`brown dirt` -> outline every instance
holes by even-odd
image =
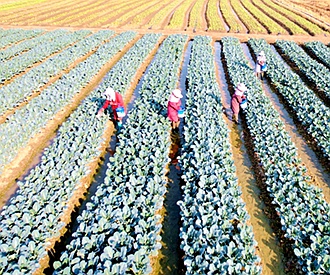
[[[166,16],[161,24],[161,26],[159,29],[156,25],[155,28],[159,30],[165,29],[164,28],[168,25],[169,25],[171,19],[173,15],[173,14],[175,11],[180,5],[184,0],[183,0]],[[188,20],[187,22],[186,20],[186,24],[184,25],[188,25]],[[188,18],[186,17],[187,20],[189,19],[189,16]]]
[[[325,22],[330,22],[330,0],[321,0],[323,1],[315,0],[282,0],[278,2],[282,2],[285,3],[291,6],[295,6],[296,7],[304,10],[308,12],[315,13],[318,18],[323,18]]]
[[[177,30],[161,30],[147,29],[131,28],[130,30],[138,32],[139,34],[152,33],[160,33],[164,35],[179,34],[183,34],[187,35],[191,38],[198,35],[204,35],[212,37],[215,40],[220,40],[225,37],[229,36],[238,38],[242,42],[247,42],[249,38],[264,39],[269,43],[275,43],[277,39],[289,40],[294,41],[299,44],[310,41],[321,41],[322,43],[329,44],[330,42],[330,36],[322,35],[311,36],[309,35],[290,35],[254,34],[228,33],[224,33],[213,31],[198,31],[194,32],[190,30],[185,31]],[[31,26],[21,25],[17,26],[7,25],[1,25],[0,23],[0,28],[7,29],[18,28],[27,29],[31,29],[42,28],[49,31],[59,29],[59,27],[53,26]],[[127,31],[127,28],[90,28],[86,27],[85,29],[93,31],[97,31],[103,29],[111,29],[117,32],[117,33]],[[61,29],[74,30],[80,30],[82,27],[60,27]]]
[[[225,112],[224,119],[230,131],[230,140],[234,163],[240,169],[236,169],[236,173],[242,193],[242,199],[246,205],[246,210],[250,216],[249,223],[253,227],[254,237],[258,244],[256,248],[256,253],[261,258],[262,270],[262,274],[267,275],[281,275],[285,274],[284,269],[284,260],[283,251],[279,244],[278,240],[272,227],[272,222],[267,215],[266,207],[261,196],[262,190],[260,187],[257,177],[253,171],[253,165],[249,158],[248,151],[243,141],[247,139],[244,135],[245,131],[241,125],[237,126],[230,121],[231,114],[230,105],[231,98],[228,85],[226,83],[225,73],[223,65],[217,65],[217,70],[221,72],[217,74],[217,81],[222,92],[221,97]]]

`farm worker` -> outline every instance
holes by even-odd
[[[113,118],[115,122],[119,128],[122,126],[122,115],[119,116],[116,109],[120,107],[124,108],[124,116],[126,113],[126,108],[125,110],[123,99],[120,93],[116,91],[112,88],[108,87],[103,94],[106,98],[106,99],[102,107],[98,110],[97,115],[97,117],[100,117],[104,112],[109,105],[110,105],[113,112]]]
[[[178,131],[179,129],[180,119],[178,115],[178,111],[180,110],[182,94],[180,89],[174,89],[171,93],[171,95],[170,95],[167,107],[167,115],[171,122],[172,130]]]
[[[264,73],[266,70],[266,57],[264,51],[262,51],[258,54],[255,69],[256,76],[259,77],[259,75],[262,81],[264,74]]]
[[[236,86],[235,91],[231,99],[231,107],[233,114],[233,121],[236,123],[238,123],[238,116],[240,108],[240,103],[243,102],[241,101],[247,97],[243,94],[247,91],[247,88],[244,83],[240,83]]]

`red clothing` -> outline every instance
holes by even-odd
[[[179,121],[178,112],[178,111],[180,108],[181,104],[181,100],[177,101],[179,102],[174,102],[170,101],[168,102],[167,111],[167,115],[169,119],[173,122],[175,122]]]
[[[247,97],[244,95],[240,96],[236,94],[235,93],[232,97],[231,102],[231,107],[232,111],[234,114],[238,114],[239,113],[240,103],[243,102],[241,101]]]
[[[116,110],[116,108],[120,107],[124,107],[125,111],[125,115],[126,113],[126,108],[125,110],[123,99],[120,93],[116,92],[115,93],[115,101],[107,100],[106,100],[101,109],[103,109],[105,110],[110,104],[113,112],[114,118],[116,121],[118,118]]]

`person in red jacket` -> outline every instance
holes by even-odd
[[[170,95],[167,107],[167,115],[169,119],[171,122],[172,130],[176,130],[177,131],[179,129],[180,119],[178,115],[178,111],[180,110],[182,94],[180,89],[174,89]]]
[[[235,91],[231,99],[231,107],[233,114],[233,121],[236,123],[238,123],[238,116],[240,108],[240,103],[243,102],[241,101],[247,97],[243,93],[247,91],[247,88],[244,83],[240,83],[236,86]]]
[[[121,127],[122,123],[122,120],[123,116],[120,114],[118,114],[116,109],[121,106],[124,110],[124,116],[126,115],[126,110],[125,108],[123,99],[121,94],[110,87],[109,86],[103,94],[104,96],[105,94],[106,99],[102,107],[98,110],[97,115],[97,117],[99,117],[103,114],[105,109],[107,109],[109,105],[110,105],[113,112],[113,118],[117,125],[117,126]]]

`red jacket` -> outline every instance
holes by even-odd
[[[179,121],[178,112],[178,111],[180,108],[181,104],[181,100],[177,101],[179,102],[174,102],[170,101],[168,102],[167,111],[167,115],[170,120],[174,122],[175,122]]]
[[[241,101],[247,97],[245,95],[239,96],[236,94],[235,93],[232,97],[231,102],[231,108],[234,114],[238,114],[239,113],[240,103],[243,102]]]
[[[116,121],[118,118],[116,110],[116,108],[120,107],[124,107],[125,111],[125,115],[126,113],[126,109],[124,105],[123,99],[121,94],[117,92],[115,92],[115,101],[106,100],[101,109],[103,109],[105,110],[110,104],[113,112],[114,118]]]

